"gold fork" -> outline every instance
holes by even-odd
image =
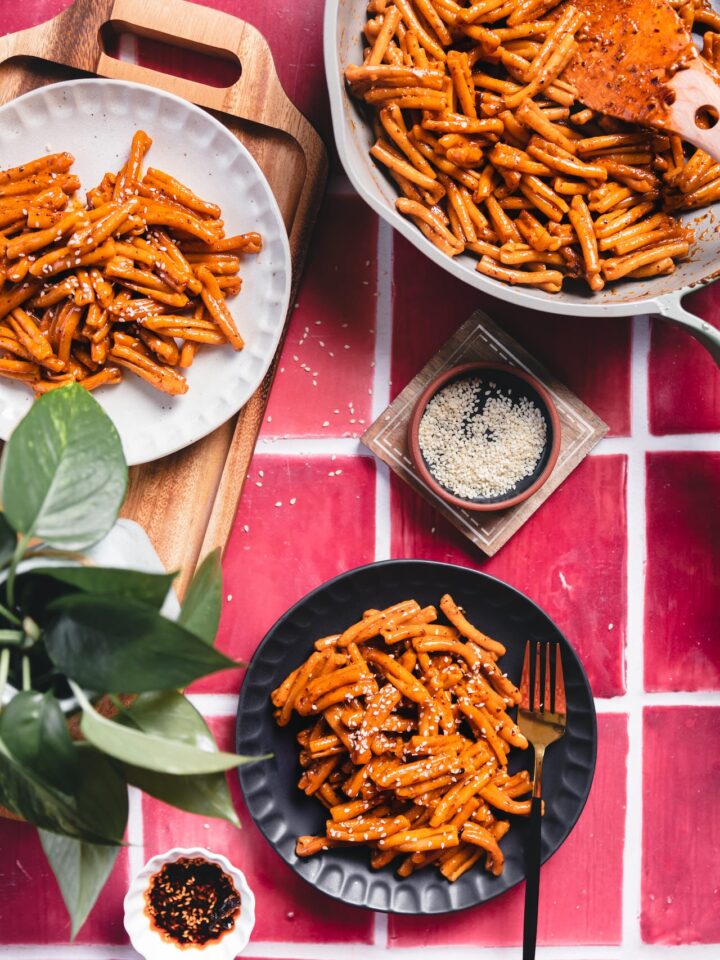
[[[536,947],[541,851],[542,803],[542,785],[543,763],[546,748],[559,739],[565,733],[567,711],[560,645],[555,643],[555,681],[553,686],[551,679],[551,644],[536,643],[534,681],[531,691],[531,644],[528,640],[525,650],[520,688],[521,696],[518,712],[518,727],[534,748],[534,765],[533,788],[528,845],[526,851],[526,883],[523,940],[523,960],[534,960]],[[541,675],[544,660],[544,692],[541,698]]]

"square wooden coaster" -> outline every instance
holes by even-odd
[[[494,555],[571,473],[606,433],[609,427],[575,395],[484,313],[478,309],[442,347],[362,436],[362,442],[400,477],[418,492],[487,555]],[[449,505],[428,488],[418,474],[410,458],[407,441],[408,423],[418,397],[430,381],[444,370],[471,361],[500,362],[521,368],[538,378],[550,393],[556,405],[561,424],[561,446],[556,466],[545,484],[527,500],[509,509],[477,513]]]

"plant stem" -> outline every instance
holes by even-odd
[[[0,643],[4,643],[14,645],[20,645],[24,637],[22,630],[0,629]]]
[[[9,671],[10,659],[10,652],[9,648],[4,648],[0,653],[0,710],[2,707],[2,701]]]
[[[20,618],[18,617],[4,606],[5,605],[0,604],[0,616],[6,619],[10,622],[14,624],[19,626],[21,623]]]
[[[12,610],[15,606],[14,595],[15,578],[17,567],[23,556],[26,548],[31,538],[29,534],[21,536],[15,548],[9,569],[6,586],[7,598],[8,605]]]
[[[28,656],[23,656],[22,661],[22,687],[23,691],[31,691],[31,678],[30,661]]]

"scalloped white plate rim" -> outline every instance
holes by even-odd
[[[98,113],[105,104],[100,88],[126,89],[131,97],[144,96],[150,101],[179,105],[189,118],[198,117],[219,133],[227,145],[228,167],[239,160],[248,166],[243,182],[254,177],[256,193],[239,201],[247,206],[246,216],[231,213],[228,224],[228,201],[206,189],[208,179],[217,171],[219,181],[225,172],[208,163],[197,176],[188,176],[173,168],[172,160],[154,160],[153,152],[168,132],[151,130],[139,111],[112,118],[121,130],[108,147],[103,167],[115,162],[111,144],[122,142],[126,156],[134,130],[145,127],[153,140],[145,165],[164,167],[169,173],[187,180],[190,187],[221,205],[228,233],[253,230],[256,215],[250,210],[259,199],[265,207],[260,215],[273,221],[274,231],[264,231],[264,250],[256,257],[242,258],[243,290],[227,302],[243,334],[242,310],[253,301],[253,283],[262,305],[269,297],[267,316],[272,317],[272,330],[261,316],[253,325],[265,341],[261,348],[249,333],[245,349],[237,353],[225,346],[201,349],[193,366],[187,371],[189,390],[184,396],[175,398],[159,392],[130,373],[118,385],[99,389],[93,394],[110,416],[118,430],[129,466],[149,462],[179,451],[210,434],[240,410],[258,388],[268,370],[280,340],[289,304],[292,274],[291,255],[287,233],[278,204],[264,174],[246,147],[213,115],[180,97],[145,84],[102,78],[85,78],[55,83],[31,91],[0,106],[0,129],[7,115],[34,98],[51,103],[67,88],[98,88]],[[32,406],[32,394],[24,383],[0,379],[0,439],[7,440],[17,423]],[[31,146],[19,159],[13,155],[4,167],[26,161],[45,152],[68,150],[77,158],[72,171],[80,169],[91,130],[85,138],[69,125],[83,116],[75,100],[70,111],[59,123],[68,126],[66,142],[47,144],[36,153]],[[16,119],[22,124],[22,135],[17,140],[21,144],[30,128],[19,112]],[[279,256],[270,261],[268,248],[280,243]],[[81,176],[80,197],[92,185]],[[35,137],[44,140],[57,135],[51,130],[49,134],[39,133]],[[0,143],[4,148],[11,138],[0,133]],[[230,401],[226,397],[233,389],[235,393]],[[226,184],[224,194],[234,189]],[[144,433],[138,438],[139,423]]]
[[[244,950],[248,943],[255,924],[255,897],[243,872],[236,867],[224,855],[199,847],[175,847],[164,853],[153,856],[133,879],[123,901],[124,925],[132,946],[145,960],[176,960],[198,958],[205,960],[231,960]],[[157,930],[152,927],[145,911],[145,900],[144,895],[153,874],[159,871],[164,865],[175,861],[183,857],[194,858],[199,857],[219,865],[223,871],[231,877],[241,897],[241,911],[232,928],[216,941],[211,941],[199,947],[189,946],[179,947],[161,937]]]

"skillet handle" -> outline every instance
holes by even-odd
[[[720,367],[720,330],[685,309],[682,304],[682,297],[678,293],[658,300],[657,305],[658,312],[661,317],[671,323],[683,329],[705,347],[714,359],[716,364]]]

